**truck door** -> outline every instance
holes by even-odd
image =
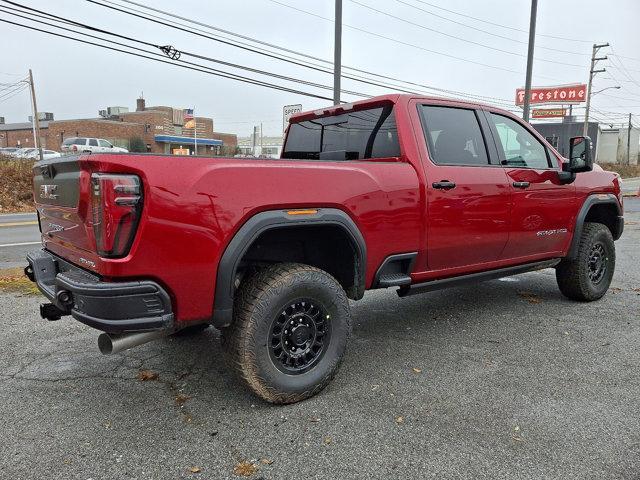
[[[575,195],[575,188],[573,184],[561,184],[559,176],[560,166],[558,159],[542,141],[524,124],[512,117],[497,113],[486,112],[496,142],[499,156],[509,179],[509,187],[512,192],[511,232],[508,243],[503,254],[504,259],[517,259],[528,260],[523,257],[541,256],[545,257],[560,255],[567,243],[572,229]]]
[[[426,229],[426,264],[416,266],[432,274],[442,269],[444,275],[459,273],[454,270],[466,270],[475,265],[476,270],[484,269],[482,265],[499,259],[508,241],[510,214],[510,194],[509,183],[506,173],[497,160],[497,154],[486,119],[482,111],[472,108],[432,104],[418,105],[419,113],[427,149],[427,157],[422,160],[425,169],[427,202]]]

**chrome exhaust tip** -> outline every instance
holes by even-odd
[[[122,334],[113,334],[103,333],[98,336],[98,348],[103,355],[112,355],[120,352],[166,336],[168,332],[160,330],[161,331],[156,331]]]

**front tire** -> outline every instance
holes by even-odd
[[[318,393],[330,382],[336,373],[342,360],[351,328],[351,320],[347,296],[338,282],[325,271],[307,265],[290,263],[276,265],[257,271],[242,284],[236,296],[233,323],[222,331],[223,349],[230,365],[251,390],[266,401],[277,404],[286,404],[301,401]]]
[[[607,291],[611,283],[615,267],[615,246],[611,232],[604,224],[588,222],[584,224],[578,247],[578,252],[573,260],[563,260],[556,268],[556,278],[561,292],[570,299],[581,301],[592,301],[600,299]]]

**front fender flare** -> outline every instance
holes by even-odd
[[[614,194],[594,194],[588,196],[584,202],[576,218],[576,221],[573,236],[568,253],[566,258],[571,260],[576,258],[579,243],[585,221],[590,209],[595,205],[604,204],[612,204],[616,209],[619,221],[622,217],[622,209]],[[617,240],[620,235],[619,235],[613,240]],[[622,227],[620,230],[620,234],[622,233]]]

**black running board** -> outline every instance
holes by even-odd
[[[397,294],[401,297],[453,287],[489,280],[497,279],[509,276],[552,267],[556,266],[562,259],[548,260],[481,272],[420,283],[409,286],[404,286],[397,290]]]

